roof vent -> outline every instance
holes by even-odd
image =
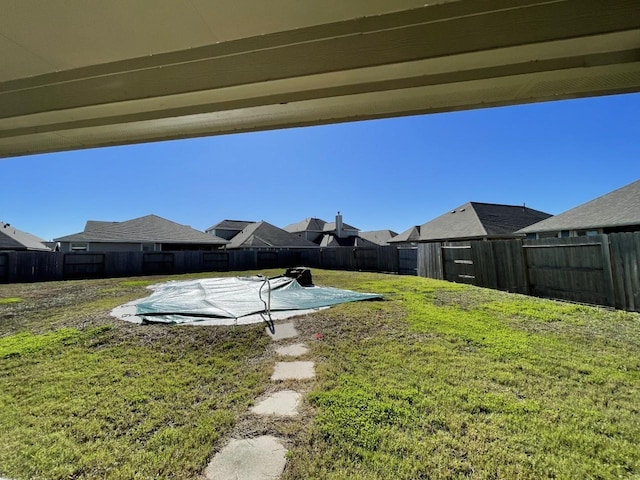
[[[465,208],[461,208],[460,211],[461,212],[465,211]]]
[[[453,210],[452,209],[451,214],[456,213],[456,210]]]

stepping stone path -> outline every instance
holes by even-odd
[[[278,438],[271,436],[261,436],[248,439],[233,439],[219,452],[215,456],[205,470],[205,479],[210,480],[274,480],[280,478],[286,464],[286,449]],[[281,390],[273,393],[255,404],[249,411],[257,415],[269,415],[285,417],[294,417],[298,415],[298,406],[303,394],[292,390]],[[307,380],[315,378],[314,361],[283,361],[276,363],[271,379],[275,382],[287,380]],[[293,323],[275,324],[275,332],[265,329],[266,333],[276,342],[297,337],[298,333]],[[302,343],[276,347],[276,354],[282,357],[297,357],[308,353],[308,348]]]
[[[283,390],[274,393],[260,402],[250,409],[252,413],[260,415],[269,415],[292,416],[298,415],[297,407],[301,398],[301,394],[292,390]]]
[[[207,479],[224,480],[230,479],[257,480],[278,478],[283,472],[286,461],[286,450],[276,438],[271,436],[262,436],[255,438],[242,440],[232,439],[229,443],[213,460],[206,469],[205,474]]]
[[[276,363],[274,371],[271,377],[271,381],[293,380],[300,379],[311,379],[315,377],[314,364],[313,362],[294,361],[290,362],[280,362]]]

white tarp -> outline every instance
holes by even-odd
[[[154,286],[154,293],[136,304],[136,316],[148,321],[168,323],[184,323],[216,319],[237,319],[250,315],[271,312],[315,309],[352,301],[381,298],[379,294],[363,293],[329,287],[302,287],[296,280],[286,277],[278,277],[271,279],[259,276],[247,277],[214,278],[185,281],[174,281]]]

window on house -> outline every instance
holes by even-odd
[[[560,232],[560,237],[563,238],[570,237],[570,231],[565,231],[567,230]]]
[[[575,232],[577,236],[596,236],[600,234],[598,230],[579,230]]]
[[[88,244],[86,243],[71,243],[70,247],[70,251],[88,251]]]

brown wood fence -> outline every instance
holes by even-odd
[[[207,251],[143,252],[77,252],[73,253],[51,252],[0,252],[0,282],[9,283],[46,281],[72,279],[134,276],[145,275],[191,273],[213,271],[237,271],[300,266],[342,270],[373,271],[398,273],[399,267],[398,249],[394,246],[383,246],[375,248],[338,247],[298,250],[290,249]]]
[[[48,252],[0,252],[0,282],[11,283],[72,279],[204,272],[211,271],[235,271],[304,266],[327,269],[371,271],[418,275],[526,294],[608,306],[640,312],[640,232],[573,238],[530,240],[477,241],[465,243],[424,243],[415,248],[380,247],[374,248],[339,247],[298,250],[239,250],[204,252],[196,251],[164,252],[96,252],[74,253]]]
[[[418,246],[418,255],[417,259],[418,263],[417,271],[419,276],[437,279],[444,279],[444,272],[441,249],[442,245],[441,243],[423,243]]]
[[[398,264],[398,273],[402,275],[418,275],[418,247],[399,247],[397,252]]]
[[[632,311],[640,311],[640,232],[583,237],[530,240],[476,241],[464,243],[432,243],[419,245],[418,270],[419,275],[507,291],[592,304],[609,306]]]

